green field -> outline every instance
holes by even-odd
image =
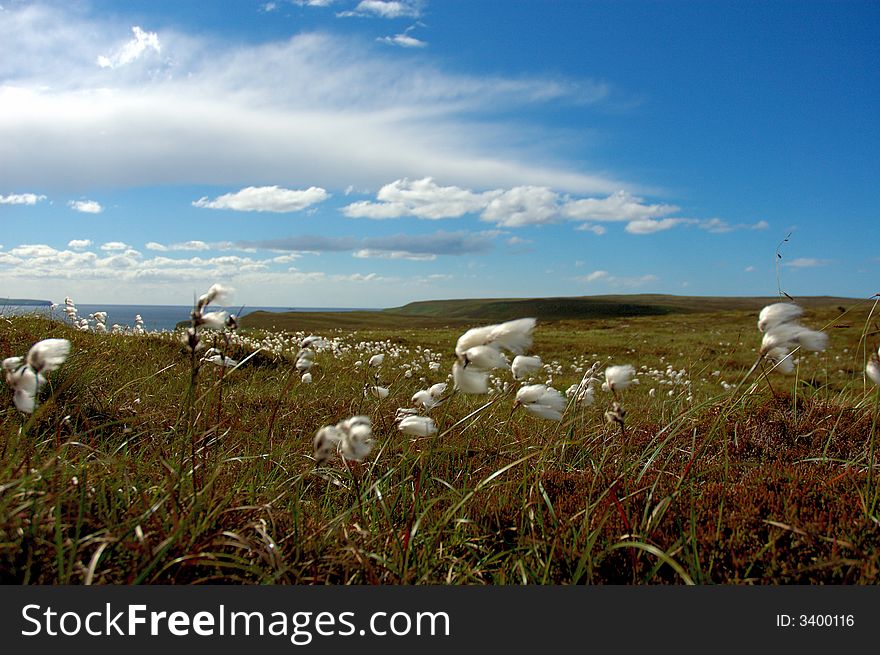
[[[85,333],[39,317],[0,318],[0,354],[23,356],[38,339],[63,336],[73,343],[67,362],[51,374],[34,415],[21,414],[6,400],[0,413],[0,579],[4,583],[84,584],[120,583],[497,584],[685,584],[876,583],[880,566],[880,487],[877,475],[878,390],[863,375],[866,359],[880,338],[872,302],[833,298],[806,299],[803,324],[830,334],[830,347],[823,353],[800,353],[795,374],[748,372],[762,340],[754,322],[765,299],[687,299],[662,296],[415,303],[382,313],[250,315],[228,349],[219,337],[207,339],[244,364],[233,370],[194,362],[176,337]],[[564,391],[592,365],[634,364],[640,382],[622,392],[625,427],[604,420],[613,397],[597,388],[593,406],[568,405],[561,421],[542,420],[514,406],[511,372],[497,369],[498,390],[486,396],[456,394],[430,412],[441,433],[417,439],[397,431],[394,414],[419,390],[448,379],[457,337],[469,327],[522,316],[539,317],[531,351],[546,363],[534,380]],[[311,441],[318,429],[360,413],[371,417],[375,446],[362,463],[336,459],[316,469]],[[301,338],[315,332],[331,342],[315,355],[311,384],[303,383],[293,365]],[[391,392],[384,400],[365,395],[364,389],[379,383]],[[371,355],[386,354],[380,367],[367,366]]]

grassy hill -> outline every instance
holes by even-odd
[[[599,319],[741,310],[758,311],[767,304],[778,301],[778,297],[704,297],[651,294],[529,298],[460,299],[421,301],[379,311],[337,312],[297,312],[277,313],[260,311],[247,315],[242,321],[243,326],[270,329],[294,330],[392,328],[451,327],[470,324],[475,321],[492,322],[527,316],[532,316],[544,321]],[[799,304],[809,308],[853,306],[855,299],[825,296],[795,298]]]

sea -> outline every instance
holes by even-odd
[[[164,305],[82,304],[76,304],[78,315],[84,318],[95,312],[102,311],[107,313],[107,323],[108,328],[114,324],[131,327],[135,326],[135,315],[140,314],[143,320],[145,329],[149,331],[160,330],[174,330],[179,322],[189,320],[192,306]],[[331,312],[376,311],[376,308],[305,307],[279,307],[259,306],[239,308],[230,306],[222,308],[241,317],[255,311],[282,312]],[[0,315],[14,315],[26,313],[36,313],[53,316],[64,319],[63,306],[59,304],[53,311],[49,306],[2,305],[0,309]],[[222,309],[218,307],[209,307],[211,311]]]

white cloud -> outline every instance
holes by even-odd
[[[619,190],[604,198],[588,198],[568,201],[560,210],[563,216],[573,220],[599,222],[610,222],[623,221],[627,222],[648,220],[666,216],[679,210],[676,205],[656,204],[645,204],[642,198],[633,195],[623,190]]]
[[[6,204],[11,205],[35,205],[36,203],[46,199],[46,195],[39,195],[31,193],[24,193],[22,194],[12,194],[4,196],[0,194],[0,205]]]
[[[812,268],[825,266],[831,264],[831,260],[826,259],[808,258],[797,258],[785,263],[786,266],[794,268]]]
[[[179,251],[202,251],[213,250],[220,251],[229,250],[252,251],[252,248],[242,247],[228,241],[212,242],[206,242],[199,240],[190,240],[192,241],[168,244],[164,244],[152,241],[146,243],[144,247],[148,250],[160,252]]]
[[[373,16],[390,19],[406,17],[418,17],[420,13],[419,7],[420,3],[416,1],[396,0],[361,0],[353,11],[341,12],[339,16]]]
[[[498,225],[508,227],[517,227],[527,225],[542,224],[552,222],[558,218],[558,195],[547,187],[522,186],[507,190],[491,200],[481,215],[482,220],[492,222]]]
[[[432,253],[412,253],[404,251],[387,251],[367,249],[361,249],[353,252],[353,256],[357,258],[376,258],[398,260],[427,261],[432,261],[436,259],[437,255]]]
[[[377,194],[377,203],[362,201],[353,203],[343,208],[343,214],[353,218],[362,218],[383,219],[410,216],[427,219],[454,218],[483,210],[492,199],[501,192],[495,191],[479,193],[453,186],[440,187],[431,177],[421,179],[411,181],[405,178],[383,186]]]
[[[750,265],[746,267],[745,266],[744,272],[751,273],[749,272],[753,272],[756,270],[754,266]]]
[[[213,257],[158,254],[145,258],[133,249],[102,252],[76,252],[71,249],[61,250],[39,244],[22,244],[7,252],[0,252],[0,286],[17,289],[20,296],[58,298],[69,295],[80,302],[129,303],[133,297],[140,303],[190,303],[194,293],[201,293],[213,283],[219,282],[236,288],[236,296],[251,305],[314,306],[333,304],[340,306],[369,306],[377,304],[374,294],[381,293],[397,306],[411,300],[413,284],[422,284],[422,277],[397,278],[368,271],[303,271],[287,266],[295,254],[262,259],[246,256],[228,255]]]
[[[286,263],[290,263],[301,257],[301,255],[297,253],[290,253],[288,254],[275,256],[270,260],[274,263],[278,263],[281,264]]]
[[[380,37],[376,39],[379,42],[390,45],[394,45],[406,48],[422,48],[427,46],[427,42],[421,40],[410,36],[407,34],[398,34],[392,37],[390,36]]]
[[[108,56],[102,55],[97,57],[96,63],[102,68],[116,68],[130,64],[139,58],[145,51],[150,50],[159,53],[161,49],[157,32],[146,32],[138,26],[133,26],[131,29],[135,37],[120,47],[114,52]]]
[[[9,254],[16,257],[31,258],[48,257],[54,255],[57,251],[49,246],[42,244],[25,244],[12,248],[9,252]]]
[[[122,242],[113,241],[111,242],[107,242],[101,245],[100,248],[101,250],[111,252],[116,251],[120,251],[129,250],[130,246]]]
[[[585,282],[592,282],[603,279],[607,279],[610,275],[608,271],[602,270],[596,270],[585,276],[580,277],[579,279]]]
[[[769,228],[769,222],[762,220],[752,224],[740,223],[731,225],[728,222],[718,218],[713,218],[700,221],[697,227],[712,233],[727,233],[739,230],[764,230]]]
[[[545,187],[523,186],[506,190],[498,189],[478,193],[461,187],[437,185],[431,177],[411,181],[405,178],[383,186],[377,194],[377,202],[361,201],[353,203],[343,208],[345,215],[355,218],[387,219],[408,216],[434,220],[459,217],[471,213],[480,213],[482,220],[509,227],[546,223],[558,217],[558,194]]]
[[[632,234],[639,234],[637,235],[649,234],[670,229],[678,225],[698,223],[695,219],[675,218],[664,218],[658,220],[642,219],[629,222],[626,226],[626,231]]]
[[[196,240],[191,240],[183,243],[173,244],[169,246],[169,250],[196,251],[212,250],[212,246],[204,241]]]
[[[327,34],[299,34],[289,39],[259,44],[225,43],[197,33],[162,32],[160,62],[146,35],[133,42],[146,44],[136,63],[98,70],[94,65],[95,52],[116,53],[120,46],[106,37],[130,28],[112,17],[86,18],[77,4],[59,3],[51,5],[22,5],[4,14],[0,35],[0,140],[15,157],[0,157],[0,178],[7,185],[60,189],[104,187],[120,185],[227,184],[244,186],[254,179],[306,180],[321,188],[376,188],[392,179],[433,175],[464,187],[498,188],[529,184],[585,193],[607,193],[628,185],[568,163],[552,151],[555,133],[508,124],[509,111],[535,103],[594,104],[608,99],[608,86],[588,80],[562,80],[558,78],[481,76],[452,73],[430,64],[417,66],[355,40]],[[33,143],[52,143],[53,148],[33,148]]]
[[[92,245],[92,241],[88,239],[75,239],[69,241],[67,245],[69,249],[70,248],[74,250],[83,250],[90,247]]]
[[[600,236],[605,234],[608,229],[601,225],[594,225],[587,223],[582,223],[578,227],[574,228],[579,231],[588,231]]]
[[[331,276],[331,279],[338,281],[361,282],[373,282],[387,279],[375,273],[364,274],[358,273],[343,275],[339,274]]]
[[[69,201],[68,206],[72,209],[79,212],[86,213],[97,214],[102,212],[103,208],[97,201],[87,200],[81,200],[79,201]]]
[[[197,207],[215,209],[226,209],[238,211],[275,212],[280,213],[300,211],[314,204],[322,202],[330,196],[323,188],[311,187],[305,190],[294,190],[282,188],[275,186],[264,186],[262,187],[247,187],[235,193],[230,193],[219,196],[212,201],[205,197],[191,203]]]
[[[636,288],[648,285],[659,280],[657,276],[652,274],[648,274],[640,276],[625,276],[621,277],[612,275],[607,271],[603,270],[598,270],[584,276],[574,277],[575,281],[590,283],[601,282],[610,287],[619,288]]]
[[[466,214],[479,214],[482,220],[503,227],[520,227],[560,222],[566,220],[580,223],[576,229],[602,235],[608,229],[593,222],[626,222],[626,232],[643,235],[670,229],[680,225],[694,225],[711,232],[720,233],[743,229],[766,229],[767,222],[731,225],[718,218],[703,220],[666,216],[679,210],[678,206],[667,204],[648,204],[641,198],[621,190],[602,198],[573,198],[543,186],[522,186],[478,192],[457,186],[440,186],[430,177],[413,180],[403,178],[382,186],[376,196],[376,201],[357,201],[342,208],[343,213],[350,218],[394,219],[408,216],[435,220],[460,217]]]

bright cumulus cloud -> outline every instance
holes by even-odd
[[[579,198],[544,186],[517,186],[506,189],[478,191],[451,185],[441,186],[430,177],[419,179],[399,179],[381,187],[374,201],[357,201],[342,207],[342,213],[351,218],[392,219],[407,217],[435,220],[461,217],[467,214],[477,215],[483,221],[505,228],[513,228],[567,222],[578,223],[577,229],[603,236],[608,230],[601,223],[625,223],[626,232],[637,235],[646,235],[684,225],[695,226],[708,232],[719,234],[743,229],[762,230],[770,226],[767,222],[730,224],[718,218],[704,220],[669,216],[681,210],[677,205],[649,202],[625,190],[619,190],[607,196]]]
[[[377,194],[377,202],[361,201],[350,204],[343,209],[344,214],[353,218],[362,218],[383,219],[410,216],[427,219],[435,219],[453,218],[483,210],[498,192],[477,193],[454,186],[439,186],[431,177],[417,180],[402,179],[384,185]]]
[[[39,195],[32,193],[22,193],[18,194],[0,195],[0,205],[34,205],[39,202],[46,199],[46,195]]]
[[[420,12],[418,0],[361,0],[353,11],[343,12],[339,15],[360,15],[365,16],[370,15],[378,17],[392,19],[406,17],[418,17]]]
[[[133,26],[132,31],[135,37],[110,54],[98,56],[96,62],[101,68],[115,68],[132,63],[148,51],[160,52],[161,48],[157,32],[145,32],[138,26]]]
[[[262,187],[248,187],[234,193],[224,194],[212,200],[204,197],[192,203],[195,207],[214,209],[224,209],[238,211],[250,211],[283,213],[301,211],[312,205],[325,201],[329,196],[325,189],[312,186],[304,190],[294,190],[282,188],[275,186],[264,186]]]
[[[388,219],[409,216],[432,220],[461,217],[466,214],[478,214],[481,220],[503,227],[519,227],[567,221],[583,222],[627,222],[630,233],[641,234],[687,222],[686,219],[667,219],[663,222],[651,220],[679,210],[675,205],[646,204],[643,199],[624,191],[618,191],[604,198],[573,198],[543,186],[522,186],[478,192],[455,186],[441,186],[429,177],[417,180],[401,179],[382,186],[376,196],[376,201],[358,201],[343,207],[343,214],[352,218]],[[591,230],[598,234],[604,233],[605,229],[595,225]]]
[[[87,200],[80,200],[78,201],[69,201],[68,206],[74,210],[83,213],[88,213],[95,214],[103,212],[103,207],[97,201]]]

